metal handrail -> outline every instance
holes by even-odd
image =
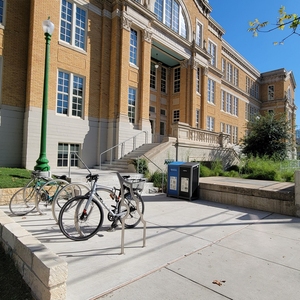
[[[137,170],[139,170],[139,159],[144,156],[145,158],[153,164],[161,171],[162,177],[162,192],[164,187],[164,186],[163,182],[164,184],[164,173],[162,169],[155,163],[149,158],[144,154],[141,155],[141,156],[137,158]]]
[[[140,132],[134,136],[129,138],[118,144],[104,151],[100,154],[99,168],[101,171],[102,159],[102,155],[110,151],[111,151],[117,147],[119,147],[121,144],[121,157],[125,156],[124,155],[125,143],[131,140],[133,140],[133,149],[131,150],[135,150],[136,148],[136,137],[140,135],[141,134],[145,134],[145,143],[147,143],[148,137],[148,132],[146,131],[142,131]],[[111,152],[110,159],[110,164],[112,164],[112,154]]]

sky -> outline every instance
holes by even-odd
[[[296,112],[296,123],[298,130],[300,126],[300,36],[294,35],[285,40],[284,45],[274,45],[273,43],[281,40],[290,34],[290,29],[278,30],[268,33],[259,33],[257,37],[253,37],[252,33],[248,32],[249,22],[258,19],[260,22],[269,21],[268,29],[273,28],[272,24],[275,24],[279,15],[279,10],[281,6],[285,6],[285,10],[289,14],[295,13],[300,15],[300,0],[209,0],[209,3],[213,10],[211,16],[225,31],[223,37],[231,46],[260,72],[264,72],[284,68],[288,71],[293,71],[294,77],[297,85],[295,99],[295,103],[298,108]],[[297,31],[300,32],[300,27]]]

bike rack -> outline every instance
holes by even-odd
[[[131,196],[135,201],[137,205],[137,209],[138,213],[141,218],[141,221],[143,225],[143,244],[142,248],[146,246],[146,222],[144,219],[143,214],[140,209],[139,204],[139,200],[134,194],[132,184],[133,186],[133,183],[123,178],[119,173],[120,172],[116,172],[117,175],[120,183],[121,191],[121,206],[125,206],[124,197],[124,182],[129,187]],[[129,209],[127,209],[127,213],[125,217],[121,220],[122,225],[121,244],[121,254],[124,254],[124,250],[125,230],[125,224],[124,220],[128,217],[129,213]]]

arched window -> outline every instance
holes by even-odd
[[[186,20],[182,10],[182,8],[179,3],[175,0],[156,0],[154,6],[154,12],[157,16],[158,20],[162,22],[170,28],[181,35],[182,37],[187,38],[187,31]]]

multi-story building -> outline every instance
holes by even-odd
[[[247,121],[256,114],[272,111],[286,113],[294,128],[296,107],[294,103],[294,92],[296,85],[292,72],[284,69],[261,73],[223,39],[224,30],[210,15],[212,8],[206,0],[123,0],[42,0],[36,1],[0,0],[0,142],[0,166],[20,166],[33,169],[39,154],[40,144],[45,55],[45,39],[41,23],[49,16],[55,27],[51,40],[48,101],[47,138],[47,156],[52,169],[70,164],[70,151],[77,151],[89,166],[97,165],[108,156],[101,153],[133,137],[136,146],[146,143],[159,143],[172,141],[171,146],[185,151],[185,156],[201,157],[203,152],[206,160],[216,151],[232,145],[237,145],[245,133]],[[116,146],[112,158],[118,158],[121,152],[132,149]],[[71,165],[78,165],[75,157]],[[173,156],[173,152],[169,150],[167,156]]]

